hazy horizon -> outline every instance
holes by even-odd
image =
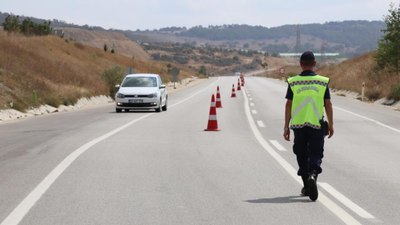
[[[102,0],[79,0],[59,1],[43,0],[39,1],[19,0],[2,1],[0,12],[49,20],[55,19],[69,23],[79,25],[99,26],[105,29],[136,30],[151,30],[169,27],[184,27],[188,28],[199,26],[203,27],[242,24],[254,26],[275,27],[286,25],[338,22],[353,20],[380,21],[387,15],[391,3],[400,4],[400,1],[386,0],[355,0],[351,1],[341,0],[323,2],[316,0],[303,1],[299,0],[238,0],[234,2],[226,0],[204,0],[200,2],[193,0],[172,0],[168,1],[156,0],[116,0],[112,1]]]

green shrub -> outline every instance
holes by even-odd
[[[110,97],[114,98],[114,97],[116,90],[115,85],[120,84],[122,81],[124,77],[124,72],[122,68],[118,66],[113,67],[113,68],[105,70],[101,76],[102,76],[102,78],[106,83],[109,90]]]
[[[398,86],[394,86],[391,90],[388,97],[390,98],[388,99],[393,99],[397,101],[400,100],[400,85],[396,85]]]

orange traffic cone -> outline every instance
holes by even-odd
[[[237,91],[240,91],[241,90],[240,79],[238,79],[238,82]]]
[[[216,108],[222,108],[222,104],[221,99],[219,86],[217,86],[216,102]]]
[[[245,82],[243,75],[241,78],[241,86],[244,86]]]
[[[232,91],[231,98],[236,97],[235,88],[233,83],[232,87]]]
[[[204,130],[206,131],[219,131],[218,127],[217,116],[216,112],[215,99],[214,95],[213,93],[211,100],[211,104],[210,108],[208,124],[207,129]]]

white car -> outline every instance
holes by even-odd
[[[124,79],[120,85],[115,86],[119,88],[115,96],[116,108],[116,112],[127,111],[137,109],[155,109],[157,112],[166,111],[167,109],[168,94],[166,88],[158,74],[128,74]]]

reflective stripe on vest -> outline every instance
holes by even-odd
[[[320,129],[320,121],[324,114],[324,97],[327,86],[329,82],[329,78],[324,77],[319,75],[311,76],[301,76],[299,75],[288,79],[288,81],[293,94],[292,106],[291,113],[291,128],[301,128],[305,126],[308,126],[316,129]]]

